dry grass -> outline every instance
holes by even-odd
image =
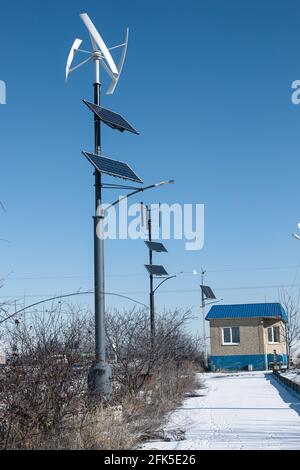
[[[52,311],[44,317],[39,317],[29,324],[24,321],[8,325],[6,336],[10,351],[9,364],[0,369],[0,449],[132,449],[144,440],[160,435],[166,416],[180,404],[188,392],[192,392],[196,387],[192,361],[198,361],[197,343],[183,331],[183,325],[190,315],[176,311],[157,320],[156,351],[152,350],[147,329],[148,315],[143,312],[131,312],[110,318],[108,335],[118,360],[114,367],[114,402],[107,406],[90,404],[87,387],[87,374],[90,364],[85,353],[92,350],[90,320],[77,312],[65,318],[60,312]]]
[[[178,368],[171,365],[159,371],[154,384],[145,388],[134,400],[129,396],[126,404],[127,416],[127,421],[129,424],[129,428],[136,437],[135,444],[136,445],[145,440],[162,435],[162,429],[168,414],[179,406],[187,393],[200,386],[196,384],[195,373],[191,370],[187,371],[182,368]]]
[[[121,405],[91,408],[84,402],[77,402],[76,409],[73,409],[71,414],[64,414],[62,420],[49,428],[40,425],[36,419],[27,420],[25,424],[21,419],[12,420],[8,427],[3,427],[0,436],[1,448],[12,449],[87,449],[109,449],[113,450],[134,448],[143,441],[160,435],[164,423],[165,417],[181,403],[185,395],[196,388],[195,375],[191,370],[187,371],[173,366],[160,371],[156,374],[155,383],[145,387],[137,396],[130,395],[124,396]]]

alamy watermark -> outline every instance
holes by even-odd
[[[300,103],[300,80],[294,80],[291,85],[291,88],[294,90],[291,95],[291,100],[294,105],[299,105]]]
[[[172,239],[185,241],[185,249],[188,251],[194,251],[201,250],[204,245],[204,204],[183,204],[175,203],[171,205],[164,203],[162,204],[153,204],[149,207],[151,216],[152,240],[168,240]],[[147,218],[143,212],[143,206],[139,203],[128,205],[127,199],[120,197],[118,206],[111,206],[108,204],[102,204],[102,209],[101,214],[97,214],[99,221],[97,225],[97,234],[99,238],[108,239],[118,239],[147,240],[149,235]]]
[[[0,106],[2,103],[2,105],[6,104],[6,83],[4,81],[0,80]]]

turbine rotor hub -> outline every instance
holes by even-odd
[[[96,60],[100,60],[102,57],[102,55],[100,51],[94,51],[92,55],[93,59]]]

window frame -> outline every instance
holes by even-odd
[[[239,346],[241,342],[240,337],[240,327],[238,326],[225,326],[220,328],[222,328],[222,345],[225,346]],[[238,329],[239,337],[239,342],[234,342],[232,341],[233,337],[232,329],[234,328],[236,328]],[[225,329],[229,329],[230,331],[230,342],[225,342],[224,335],[224,331]]]
[[[274,326],[267,327],[267,334],[268,344],[280,344],[280,326],[278,325],[272,325]],[[274,331],[275,328],[278,328],[278,341],[274,341],[275,338]],[[271,336],[272,338],[271,342],[269,339],[269,330],[273,331],[272,332]]]

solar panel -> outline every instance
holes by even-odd
[[[160,265],[145,265],[146,268],[150,275],[159,276],[168,276],[168,274],[164,267]]]
[[[145,243],[150,251],[161,252],[167,252],[167,250],[163,244],[158,242],[146,241],[145,242]]]
[[[200,286],[202,291],[205,296],[206,299],[216,299],[216,298],[212,290],[209,286],[204,286],[202,285]]]
[[[122,162],[114,160],[87,152],[82,152],[83,154],[92,164],[99,172],[108,174],[112,176],[124,179],[133,181],[139,183],[143,182],[132,170],[127,163]]]
[[[109,126],[122,132],[127,131],[137,134],[139,134],[121,115],[105,108],[103,108],[95,104],[91,103],[86,100],[82,100],[94,113],[99,119]]]

